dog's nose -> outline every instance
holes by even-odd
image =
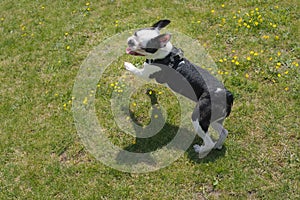
[[[128,42],[129,47],[130,46],[134,46],[135,44],[134,40],[133,39],[129,39]]]

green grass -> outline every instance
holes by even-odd
[[[299,2],[295,0],[271,1],[109,1],[15,1],[1,0],[0,5],[0,78],[1,82],[0,109],[1,126],[0,133],[0,199],[300,199],[299,145],[300,141],[299,115],[300,111],[299,44]],[[214,72],[221,76],[225,84],[235,95],[235,104],[231,115],[226,122],[226,127],[230,133],[223,150],[211,152],[207,158],[199,160],[191,148],[179,159],[170,166],[155,172],[143,174],[123,173],[105,166],[94,158],[84,147],[76,131],[71,109],[73,84],[81,64],[93,48],[109,37],[127,30],[148,26],[162,18],[169,18],[172,22],[167,29],[181,32],[197,40],[209,53],[217,64],[219,71]],[[108,129],[106,133],[115,144],[137,151],[151,150],[163,146],[165,141],[158,144],[163,135],[157,140],[140,143],[130,136],[122,133],[115,124],[108,106],[113,89],[110,84],[115,82],[117,76],[125,72],[122,62],[135,60],[125,55],[113,63],[101,81],[96,93],[96,106],[100,124]],[[163,92],[157,99],[168,114],[168,126],[161,132],[170,138],[178,125],[178,105],[170,91],[162,87],[149,85],[150,88]],[[133,96],[132,100],[136,105],[131,105],[132,115],[139,124],[149,124],[150,99],[141,91]],[[202,141],[198,137],[194,143]]]

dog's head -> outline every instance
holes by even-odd
[[[172,47],[171,43],[169,42],[171,38],[171,35],[167,33],[163,34],[160,34],[160,30],[165,27],[170,23],[170,20],[160,20],[151,27],[142,29],[136,31],[133,36],[129,37],[127,41],[128,44],[128,48],[126,49],[126,53],[129,54],[137,56],[144,56],[148,58],[154,59],[155,58],[162,58],[167,55],[170,50]]]

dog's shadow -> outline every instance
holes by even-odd
[[[149,164],[155,166],[157,162],[148,154],[144,154],[155,151],[164,147],[175,137],[179,128],[177,125],[169,124],[171,123],[166,122],[163,127],[158,133],[151,137],[145,138],[138,138],[137,136],[135,143],[125,147],[124,150],[135,153],[140,153],[128,158],[128,155],[123,152],[120,152],[117,157],[117,164],[133,165],[144,162],[144,163]],[[179,145],[177,150],[182,150],[186,151],[187,156],[192,162],[197,163],[206,163],[213,162],[219,158],[224,156],[226,152],[226,148],[225,146],[220,150],[213,150],[204,158],[200,159],[198,155],[194,150],[193,145],[196,144],[202,144],[202,139],[195,134],[195,132],[192,132],[186,129],[183,129],[184,134],[186,134],[186,137],[196,136],[192,143],[187,150],[185,149],[180,149]],[[151,90],[151,94],[148,89],[146,94],[150,97],[152,106],[158,104],[158,103],[155,91]],[[132,121],[138,125],[143,126],[139,123],[137,118],[131,110],[130,114]],[[155,115],[163,116],[160,109],[156,111]],[[154,116],[154,111],[150,114]],[[151,119],[154,119],[153,116],[151,116]],[[184,136],[181,138],[185,138]],[[141,156],[137,155],[141,154]]]

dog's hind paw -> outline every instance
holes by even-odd
[[[193,147],[196,153],[200,153],[201,149],[201,146],[200,146],[196,144],[193,146]]]
[[[203,146],[196,145],[192,146],[194,147],[195,152],[199,154],[199,158],[201,159],[207,156],[211,150],[211,148],[206,148],[208,147],[201,145]]]

